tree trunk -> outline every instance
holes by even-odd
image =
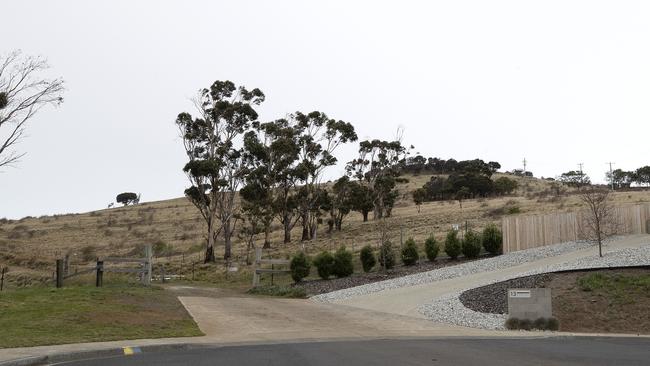
[[[363,218],[363,222],[367,222],[368,220],[369,211],[364,211],[366,210],[362,211]]]
[[[284,243],[290,243],[291,241],[291,233],[290,220],[289,216],[285,214],[283,219],[284,233]]]
[[[225,246],[224,259],[227,259],[226,260],[231,258],[232,238],[231,220],[229,219],[223,223],[224,238]]]
[[[303,213],[302,216],[301,220],[302,228],[302,234],[301,241],[303,241],[310,240],[311,236],[310,235],[309,221],[309,217],[308,213]]]
[[[214,242],[215,244],[214,226],[211,220],[208,223],[208,238],[205,256],[204,259],[204,263],[208,263],[215,262],[216,260],[214,253]]]
[[[265,226],[265,234],[263,247],[264,249],[268,249],[271,247],[270,236],[270,223],[266,223]]]
[[[343,217],[341,216],[337,218],[335,224],[337,231],[341,231],[342,229],[342,223]]]

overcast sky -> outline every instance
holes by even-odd
[[[650,162],[650,2],[616,1],[330,1],[20,1],[6,1],[1,5],[3,34],[0,53],[21,49],[27,54],[47,56],[54,76],[64,77],[67,89],[62,107],[45,109],[32,120],[20,150],[28,153],[18,167],[0,172],[0,217],[18,218],[23,216],[86,211],[104,208],[122,191],[141,192],[144,202],[179,197],[188,183],[181,170],[186,160],[174,121],[179,111],[193,112],[190,97],[216,80],[228,80],[265,91],[267,99],[259,110],[262,120],[277,119],[289,112],[319,110],[354,124],[360,137],[390,139],[399,125],[405,128],[405,142],[414,145],[420,154],[445,158],[497,160],[508,170],[521,167],[524,156],[535,176],[554,176],[583,165],[594,181],[603,181],[608,161],[616,162],[615,168],[632,169]],[[341,149],[337,155],[342,163],[355,157],[356,144]],[[332,177],[342,174],[342,164],[327,173]]]

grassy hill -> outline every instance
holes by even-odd
[[[73,265],[83,265],[98,256],[120,256],[138,253],[146,243],[155,244],[160,255],[159,262],[166,263],[173,268],[188,263],[201,261],[204,247],[205,224],[193,205],[185,198],[143,203],[138,205],[101,210],[85,213],[23,218],[19,220],[0,220],[0,267],[9,266],[8,280],[14,287],[51,280],[53,275],[55,259],[70,253]],[[553,193],[551,182],[533,178],[509,177],[518,180],[520,188],[510,197],[464,200],[461,209],[457,201],[423,203],[419,213],[409,194],[430,179],[430,175],[406,176],[409,181],[399,186],[400,196],[393,211],[393,216],[385,221],[393,242],[399,245],[400,229],[405,238],[412,237],[421,244],[428,235],[433,234],[442,239],[453,223],[479,230],[490,222],[499,222],[502,216],[510,214],[532,214],[575,210],[580,204],[579,198],[567,189],[559,197]],[[276,257],[285,256],[303,247],[311,254],[324,249],[335,249],[342,245],[357,251],[366,244],[377,245],[379,237],[378,223],[372,220],[364,223],[360,214],[354,212],[345,218],[342,231],[327,234],[327,225],[321,225],[315,241],[300,242],[300,229],[297,224],[292,235],[294,242],[283,244],[281,226],[276,222],[272,235],[272,247],[267,254]],[[650,191],[616,192],[614,199],[619,203],[650,202]],[[233,248],[234,262],[245,269],[246,241],[236,235]],[[221,257],[224,247],[216,247],[216,254]],[[222,266],[218,266],[215,272],[224,271]]]

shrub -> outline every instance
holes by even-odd
[[[523,319],[519,320],[519,329],[524,330],[531,330],[532,328],[532,321],[528,319]]]
[[[401,251],[401,258],[404,265],[409,266],[416,264],[419,259],[419,255],[415,241],[411,238],[406,240],[406,241],[404,246]]]
[[[425,244],[425,253],[429,261],[434,261],[437,257],[440,249],[437,241],[433,235],[430,236],[430,237],[426,239]]]
[[[300,282],[304,278],[308,276],[310,272],[311,264],[308,257],[306,256],[304,252],[300,252],[291,259],[290,264],[291,275],[292,279],[296,282]]]
[[[507,214],[511,215],[518,214],[521,212],[519,207],[517,206],[507,207]]]
[[[541,317],[533,321],[526,319],[510,318],[506,320],[505,325],[506,328],[512,330],[530,330],[532,329],[557,331],[559,328],[559,323],[557,319],[553,317],[546,318]]]
[[[353,256],[350,251],[346,250],[345,246],[341,246],[334,254],[334,258],[332,270],[332,274],[339,278],[346,277],[350,276],[354,271],[353,264]]]
[[[334,258],[329,251],[323,251],[315,257],[313,261],[313,265],[317,268],[318,275],[323,279],[328,279],[333,272],[334,262]]]
[[[551,317],[547,319],[546,326],[546,330],[555,331],[559,330],[559,323],[558,319],[554,317]]]
[[[461,245],[460,241],[457,236],[458,232],[455,230],[450,230],[447,234],[445,241],[445,253],[452,259],[457,259],[457,258],[461,252]]]
[[[483,231],[481,241],[482,239],[482,244],[486,251],[492,254],[498,254],[502,253],[502,244],[503,240],[501,231],[495,224],[489,224]]]
[[[519,328],[519,320],[520,319],[512,317],[514,318],[508,318],[505,323],[505,325],[506,329],[513,330],[518,330]]]
[[[379,257],[379,262],[381,266],[385,269],[390,269],[394,267],[395,263],[395,254],[392,247],[392,243],[387,240],[380,246]]]
[[[87,262],[93,261],[97,258],[96,253],[96,249],[95,247],[91,245],[86,245],[88,246],[84,246],[81,250],[81,256],[84,261]]]
[[[547,321],[545,318],[541,317],[533,321],[532,326],[533,329],[544,330],[546,329]]]
[[[481,249],[481,239],[479,235],[472,231],[468,231],[465,236],[462,242],[462,252],[465,257],[470,258],[475,258],[479,256]]]
[[[366,245],[361,249],[360,256],[360,261],[361,261],[364,272],[368,272],[374,267],[376,263],[376,259],[372,248],[370,245]]]
[[[154,257],[161,257],[173,254],[173,246],[169,245],[165,242],[163,240],[159,239],[152,246],[152,253]]]

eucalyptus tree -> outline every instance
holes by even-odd
[[[18,50],[5,55],[0,55],[0,167],[13,165],[19,161],[24,154],[14,149],[23,137],[28,122],[43,107],[47,105],[60,105],[63,100],[62,96],[64,88],[62,79],[47,79],[42,76],[43,72],[49,68],[47,61],[40,57],[24,56]]]
[[[295,172],[301,186],[298,193],[298,207],[302,228],[302,240],[312,240],[315,236],[318,222],[320,203],[323,197],[320,191],[322,175],[326,168],[335,164],[337,160],[333,154],[336,149],[344,143],[356,141],[357,135],[352,124],[341,120],[330,119],[324,112],[314,111],[307,114],[297,112],[290,116],[300,133],[298,140],[299,154]]]
[[[357,183],[350,181],[349,176],[343,176],[336,181],[332,186],[331,192],[325,192],[323,202],[321,206],[323,210],[329,213],[330,217],[328,221],[329,231],[330,232],[334,229],[341,231],[344,217],[350,213],[354,207],[354,196]]]
[[[219,234],[223,235],[225,247],[224,258],[228,260],[231,256],[232,239],[239,207],[235,199],[237,193],[243,182],[248,171],[243,149],[243,135],[259,117],[253,106],[263,103],[265,95],[257,88],[249,90],[242,86],[236,87],[232,81],[216,81],[208,88],[201,90],[195,101],[198,117],[193,117],[190,113],[184,112],[179,114],[176,120],[189,161],[183,168],[191,184],[184,193],[197,208],[207,224],[207,237],[205,262],[215,261],[214,246]]]
[[[298,159],[299,150],[298,145],[299,130],[292,126],[287,119],[279,119],[275,121],[264,123],[255,122],[251,131],[247,132],[244,138],[245,157],[249,166],[249,171],[245,185],[240,192],[247,206],[246,215],[251,219],[261,222],[264,232],[264,248],[270,247],[270,237],[271,225],[275,215],[283,225],[285,242],[289,242],[291,238],[290,234],[297,221],[297,216],[295,212],[294,191],[297,178],[295,174],[295,166]]]
[[[408,153],[407,148],[402,145],[401,141],[398,139],[394,141],[368,140],[360,142],[359,153],[359,157],[349,162],[346,167],[348,174],[358,180],[361,184],[365,186],[367,194],[372,194],[372,199],[375,219],[382,218],[387,212],[391,202],[395,200],[395,194],[394,189],[396,182],[396,178],[400,175],[399,164],[405,157]]]

